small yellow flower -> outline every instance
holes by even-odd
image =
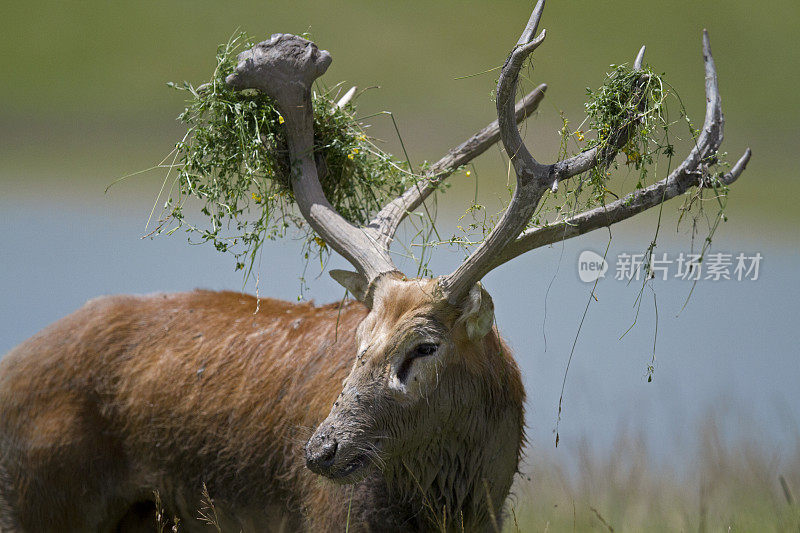
[[[363,134],[357,138],[359,139],[357,140],[361,141],[365,141],[367,140],[366,135],[363,135]]]
[[[352,154],[348,154],[347,158],[350,160],[353,160],[354,159],[354,155],[351,153]]]
[[[324,240],[318,236],[316,236],[314,237],[314,241],[321,249],[325,249],[327,246]]]
[[[353,154],[357,154],[359,153],[359,149],[357,148],[353,148],[352,151]]]
[[[576,132],[576,134],[577,140],[581,142],[584,141],[584,132],[580,130]]]
[[[252,199],[257,202],[261,202],[262,198],[261,196],[256,194],[257,193],[252,193],[251,196]]]
[[[279,124],[284,124],[285,121],[281,114],[280,116],[279,114],[278,119]]]
[[[466,171],[466,177],[470,177],[471,175],[471,171]]]

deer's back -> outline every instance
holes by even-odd
[[[367,311],[358,303],[320,307],[262,299],[257,314],[255,298],[237,293],[197,291],[173,295],[125,296],[97,298],[14,349],[0,363],[0,457],[14,486],[43,494],[45,485],[59,486],[60,495],[48,495],[46,505],[68,514],[69,479],[78,491],[89,476],[99,492],[117,492],[120,500],[131,498],[125,491],[160,489],[188,502],[197,497],[204,482],[218,500],[257,505],[272,499],[297,506],[296,497],[310,481],[298,451],[312,430],[327,414],[353,361],[355,328]],[[24,498],[5,489],[5,499],[32,502],[35,498]],[[26,471],[14,471],[14,465],[28,464]]]

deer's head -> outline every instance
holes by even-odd
[[[310,93],[311,83],[325,72],[332,58],[306,39],[282,33],[242,54],[236,72],[227,79],[236,88],[258,88],[274,98],[285,119],[287,142],[292,160],[291,185],[299,210],[316,233],[355,267],[356,272],[332,271],[332,276],[372,310],[358,328],[353,367],[332,410],[306,444],[307,465],[316,472],[341,481],[353,481],[363,474],[372,457],[389,457],[417,447],[456,417],[473,392],[455,389],[473,386],[487,373],[486,359],[495,356],[499,344],[493,329],[493,304],[479,281],[494,268],[522,253],[622,221],[705,183],[706,163],[714,158],[722,140],[723,121],[715,68],[706,32],[703,38],[707,101],[704,127],[688,157],[667,177],[614,202],[541,227],[527,227],[544,193],[562,181],[610,163],[635,133],[636,117],[609,136],[614,143],[601,149],[597,146],[550,165],[537,162],[523,143],[517,124],[537,108],[547,86],[540,86],[514,106],[518,76],[525,59],[544,41],[545,32],[536,35],[545,0],[539,0],[523,33],[502,68],[496,89],[497,120],[451,151],[427,170],[426,178],[386,205],[367,226],[355,227],[335,211],[323,194],[313,153],[313,121]],[[406,279],[393,263],[388,250],[396,230],[408,213],[418,208],[443,180],[500,140],[516,172],[516,188],[508,208],[489,235],[453,273],[434,279]],[[750,156],[750,150],[720,180],[728,186],[740,176]],[[634,69],[641,71],[644,46],[634,61]],[[644,73],[632,82],[635,92],[648,77]]]
[[[498,353],[486,354],[499,346],[492,330],[494,313],[491,298],[478,284],[457,304],[452,304],[442,297],[436,279],[406,279],[398,274],[387,274],[376,284],[371,311],[358,327],[356,335],[357,353],[350,373],[327,418],[322,422],[306,445],[306,462],[310,469],[335,480],[352,481],[366,474],[370,467],[425,447],[433,435],[463,421],[479,398],[465,398],[465,391],[479,395],[479,390],[464,391],[471,386],[478,387],[485,380],[484,357],[500,357]]]

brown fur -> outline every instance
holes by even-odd
[[[373,347],[366,365],[357,357],[356,328],[369,313],[363,305],[352,302],[322,306],[262,300],[257,314],[255,298],[236,293],[199,291],[172,295],[120,296],[97,298],[15,348],[0,363],[0,531],[110,531],[129,516],[132,506],[160,493],[169,516],[179,516],[184,530],[204,529],[197,517],[202,487],[206,483],[225,530],[343,531],[349,510],[351,531],[432,530],[444,521],[447,528],[487,529],[500,514],[516,468],[523,439],[523,391],[518,368],[494,330],[476,345],[465,338],[456,309],[398,282],[379,297],[360,334],[382,339],[384,353]],[[381,380],[385,380],[387,340],[409,323],[435,317],[453,340],[448,359],[436,363],[436,385],[424,390],[425,401],[380,399]],[[337,484],[310,472],[305,466],[303,445],[318,426],[342,419],[373,439],[377,435],[391,443],[372,456],[381,468],[369,468],[353,485]],[[371,405],[359,410],[346,394],[360,383]],[[330,410],[347,379],[339,404]],[[373,369],[368,380],[361,368]]]

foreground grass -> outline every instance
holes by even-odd
[[[574,460],[555,459],[548,453],[529,452],[529,475],[520,479],[515,487],[504,531],[649,531],[748,531],[759,532],[800,531],[800,444],[795,449],[770,452],[746,441],[727,446],[713,427],[701,433],[696,451],[688,451],[682,461],[674,461],[688,465],[686,471],[679,473],[653,463],[643,440],[621,437],[610,455],[601,457],[589,452],[586,443],[570,454]],[[566,463],[577,466],[571,472]]]
[[[525,470],[528,474],[519,476],[509,500],[503,531],[507,533],[590,531],[623,532],[800,532],[800,442],[791,450],[766,451],[764,447],[743,439],[727,445],[712,422],[700,434],[695,447],[679,460],[671,459],[670,464],[680,463],[686,465],[685,471],[677,472],[651,461],[652,456],[643,439],[620,436],[609,454],[601,455],[591,452],[588,440],[565,453],[563,447],[556,453],[529,449]],[[209,525],[209,530],[222,532],[211,497],[204,487],[203,506],[197,518]],[[157,531],[161,533],[184,531],[182,526],[166,518],[157,497]],[[344,524],[342,532],[353,528],[356,524]]]

